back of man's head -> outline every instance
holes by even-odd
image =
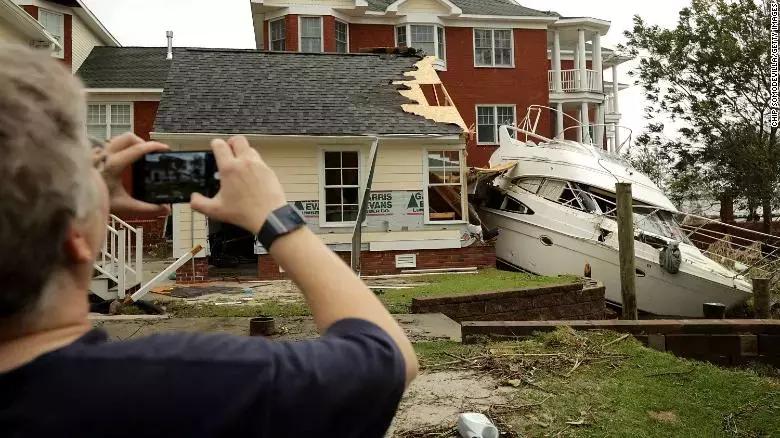
[[[48,52],[21,47],[0,45],[0,322],[33,311],[41,297],[44,288],[63,262],[63,244],[71,220],[84,214],[89,205],[92,180],[89,175],[90,151],[86,138],[84,97],[80,84],[60,62],[51,57]]]

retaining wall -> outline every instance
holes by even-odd
[[[596,283],[572,284],[488,292],[466,295],[420,298],[414,298],[412,302],[412,313],[442,313],[457,321],[515,321],[577,319],[603,319],[605,314],[604,286]]]

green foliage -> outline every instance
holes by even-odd
[[[676,28],[668,29],[646,23],[641,17],[635,16],[633,30],[626,33],[628,54],[640,58],[637,78],[649,103],[645,110],[648,121],[648,133],[638,139],[637,144],[643,149],[634,154],[637,163],[644,171],[649,163],[661,172],[667,170],[668,187],[678,200],[697,195],[715,197],[725,193],[735,198],[751,199],[753,204],[768,206],[775,195],[780,179],[780,150],[778,146],[777,129],[769,126],[769,17],[767,0],[693,0],[691,6],[680,11]],[[666,138],[664,122],[671,120],[678,127],[675,138]],[[648,154],[658,153],[657,160],[648,160]]]
[[[235,317],[256,317],[261,315],[281,317],[304,316],[310,315],[310,309],[303,303],[288,303],[270,302],[257,305],[219,305],[212,303],[190,303],[182,301],[171,301],[164,304],[168,313],[175,317],[182,318]]]
[[[424,276],[414,280],[427,284],[408,289],[389,289],[381,291],[379,298],[392,313],[409,313],[413,298],[465,294],[480,292],[487,292],[513,288],[520,288],[577,282],[576,276],[547,277],[518,272],[504,271],[493,269],[487,269],[475,274],[448,274]]]
[[[415,349],[426,371],[462,369],[491,375],[505,386],[515,386],[510,407],[490,413],[510,426],[520,436],[634,437],[774,436],[780,428],[780,387],[772,377],[777,370],[763,367],[758,372],[720,368],[706,363],[683,359],[643,347],[638,341],[610,332],[574,332],[567,328],[540,335],[526,341],[492,343],[484,345],[464,345],[454,342],[415,343]],[[507,373],[519,375],[519,386],[500,377]]]

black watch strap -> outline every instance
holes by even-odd
[[[270,250],[271,246],[276,239],[306,225],[305,221],[301,214],[293,207],[288,204],[273,211],[268,217],[259,232],[258,237],[260,242],[266,250]]]

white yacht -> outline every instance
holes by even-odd
[[[573,274],[582,276],[589,267],[590,277],[605,284],[607,300],[621,303],[617,230],[615,218],[615,182],[631,182],[634,207],[637,302],[640,310],[659,315],[702,316],[703,304],[713,302],[732,307],[744,302],[751,294],[751,284],[745,277],[708,257],[688,239],[693,226],[681,226],[676,217],[680,213],[655,183],[619,157],[592,145],[567,140],[546,138],[531,131],[503,125],[500,129],[500,146],[490,160],[491,169],[481,169],[476,185],[472,187],[479,204],[479,215],[485,227],[499,230],[495,252],[501,261],[530,272],[545,275]],[[676,252],[675,247],[680,247],[675,263],[661,264],[661,252]]]

